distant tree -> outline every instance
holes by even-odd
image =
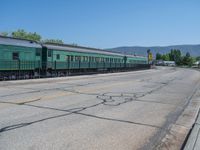
[[[18,29],[18,30],[11,33],[11,36],[15,38],[19,38],[24,39],[36,41],[40,42],[49,43],[63,44],[64,42],[62,40],[58,39],[50,39],[40,40],[42,39],[41,35],[40,35],[35,32],[27,32],[23,29]]]
[[[182,64],[185,65],[192,66],[192,65],[195,61],[195,59],[191,57],[189,52],[187,52],[185,56],[184,56],[182,60]]]
[[[47,43],[60,44],[64,44],[64,42],[62,40],[58,39],[46,39],[43,41],[41,42]]]
[[[182,62],[183,65],[186,65],[191,66],[193,61],[192,62],[192,58],[190,57],[184,56]]]
[[[18,30],[11,33],[11,36],[15,38],[27,39],[28,40],[40,41],[41,40],[41,36],[35,32],[34,33],[30,32],[26,32],[26,31],[22,29],[18,29]]]
[[[162,54],[157,53],[156,56],[156,60],[160,60],[161,59],[165,61],[176,61],[174,62],[178,65],[183,65],[192,66],[195,61],[200,61],[200,56],[195,58],[191,57],[190,53],[188,52],[184,55],[186,56],[182,56],[181,51],[182,50],[176,49],[172,49],[169,53],[161,55]]]
[[[18,30],[11,33],[12,37],[17,38],[21,38],[25,39],[27,34],[23,29],[18,29]]]
[[[196,61],[200,61],[200,56],[197,56],[196,59]]]
[[[162,55],[160,53],[156,53],[156,60],[161,60],[162,59]]]
[[[166,61],[166,55],[164,53],[161,58],[163,61]]]
[[[28,39],[36,41],[40,41],[42,37],[38,34],[36,32],[32,33],[29,32],[27,38]]]
[[[169,54],[163,54],[162,56],[162,60],[166,61],[170,61]]]
[[[181,57],[181,51],[180,50],[172,49],[169,54],[170,61],[179,61]]]
[[[182,61],[182,55],[180,50],[176,49],[172,49],[169,54],[169,57],[170,61],[176,61],[174,62],[178,65],[181,65]]]
[[[192,65],[196,62],[196,58],[195,57],[191,57],[192,59]]]
[[[190,57],[190,53],[188,51],[186,54],[186,57]]]

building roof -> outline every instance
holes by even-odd
[[[34,41],[23,39],[14,38],[10,37],[0,36],[0,44],[5,45],[9,45],[18,46],[27,47],[42,48],[41,44],[40,44],[35,41]]]

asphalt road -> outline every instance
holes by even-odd
[[[0,150],[123,150],[146,149],[180,149],[181,146],[196,116],[200,103],[198,98],[200,94],[199,90],[200,72],[194,70],[175,68],[160,67],[155,69],[133,72],[116,73],[97,75],[91,75],[61,78],[22,81],[0,82]]]

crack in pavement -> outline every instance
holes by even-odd
[[[0,101],[0,103],[5,103],[17,105],[22,105],[26,106],[39,108],[53,110],[64,112],[67,112],[67,114],[64,114],[50,117],[41,119],[39,120],[23,123],[11,125],[4,127],[0,129],[0,133],[1,133],[15,129],[21,128],[36,123],[44,121],[51,119],[67,116],[71,114],[74,114],[81,115],[98,119],[127,123],[131,124],[147,126],[161,129],[162,127],[154,125],[136,122],[134,122],[126,120],[116,119],[112,118],[104,117],[99,116],[85,113],[82,113],[83,110],[86,110],[90,108],[100,106],[98,105],[117,106],[130,102],[135,101],[139,101],[138,98],[140,98],[159,90],[166,86],[171,82],[175,80],[175,77],[174,79],[167,81],[166,84],[161,84],[160,86],[153,89],[145,93],[121,93],[118,95],[115,93],[105,93],[101,94],[87,93],[83,93],[78,91],[72,90],[60,89],[68,92],[72,92],[78,94],[91,95],[95,95],[97,99],[101,100],[101,102],[88,106],[84,107],[72,108],[67,110],[63,109],[53,108],[44,106],[40,106],[31,104],[28,103],[30,103],[41,100],[41,98],[39,99],[34,100],[21,103],[8,102]],[[121,102],[117,102],[116,104],[116,97],[117,98],[123,101]],[[161,130],[165,130],[167,129],[163,129]]]

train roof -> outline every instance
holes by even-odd
[[[10,37],[0,36],[0,44],[5,45],[19,46],[26,47],[27,47],[42,48],[41,44],[38,43],[38,42],[30,40],[15,38]]]
[[[49,44],[42,44],[43,46],[48,48],[49,49],[59,50],[70,51],[74,52],[89,53],[99,54],[110,55],[121,56],[125,56],[124,54],[116,53],[103,50],[94,48],[84,47],[80,46],[76,46],[64,44],[53,44],[47,43]]]
[[[121,53],[113,52],[105,50],[93,48],[87,47],[77,46],[65,44],[57,44],[47,43],[43,43],[45,44],[41,44],[45,47],[49,49],[59,50],[63,50],[75,52],[90,53],[101,54],[106,55],[121,56],[134,57],[145,58],[145,57],[130,55],[126,55]]]

